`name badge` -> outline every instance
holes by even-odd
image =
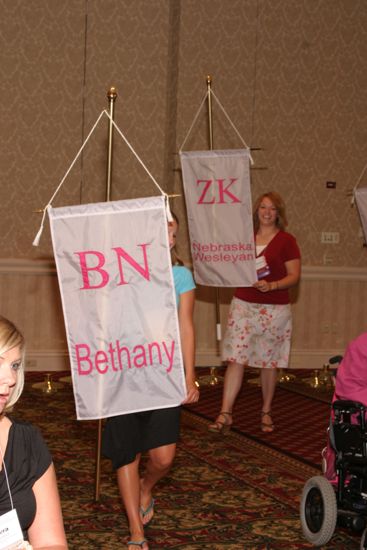
[[[19,521],[16,510],[12,508],[12,510],[0,516],[0,550],[16,550],[17,548],[21,548],[24,542],[22,530]]]
[[[270,274],[270,269],[266,261],[266,257],[262,255],[256,258],[256,266],[257,276],[258,280],[262,279]]]

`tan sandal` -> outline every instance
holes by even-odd
[[[229,422],[225,419],[228,417],[232,418],[232,413],[230,412],[221,411],[218,416],[218,417],[223,416],[225,420],[224,422],[218,419],[213,423],[208,425],[208,430],[212,432],[224,435],[230,431],[231,430],[232,422]]]
[[[267,433],[272,433],[274,430],[274,424],[272,420],[272,414],[271,410],[266,412],[264,411],[261,412],[261,420],[262,418],[261,424],[261,428],[262,432]],[[266,415],[267,416],[270,418],[271,422],[264,422],[263,419]]]

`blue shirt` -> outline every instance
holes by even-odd
[[[173,274],[177,305],[178,307],[179,303],[180,295],[191,290],[195,289],[196,287],[191,271],[184,266],[176,265],[173,268]]]

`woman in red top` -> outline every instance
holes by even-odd
[[[276,192],[268,192],[259,197],[254,206],[254,223],[258,280],[252,287],[238,287],[231,304],[223,346],[223,360],[227,362],[221,410],[215,422],[208,427],[210,431],[226,433],[232,423],[232,407],[241,388],[245,366],[257,367],[261,369],[260,375],[263,400],[261,416],[261,428],[263,432],[269,433],[275,430],[271,414],[271,407],[277,380],[277,368],[284,368],[288,366],[292,325],[290,302],[288,289],[299,282],[301,268],[299,248],[294,237],[285,231],[287,224],[284,201]]]

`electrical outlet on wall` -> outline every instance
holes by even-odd
[[[322,232],[321,235],[321,243],[326,244],[338,244],[340,241],[340,236],[339,232]]]
[[[324,253],[323,258],[323,265],[329,265],[333,264],[333,256],[327,253]]]

